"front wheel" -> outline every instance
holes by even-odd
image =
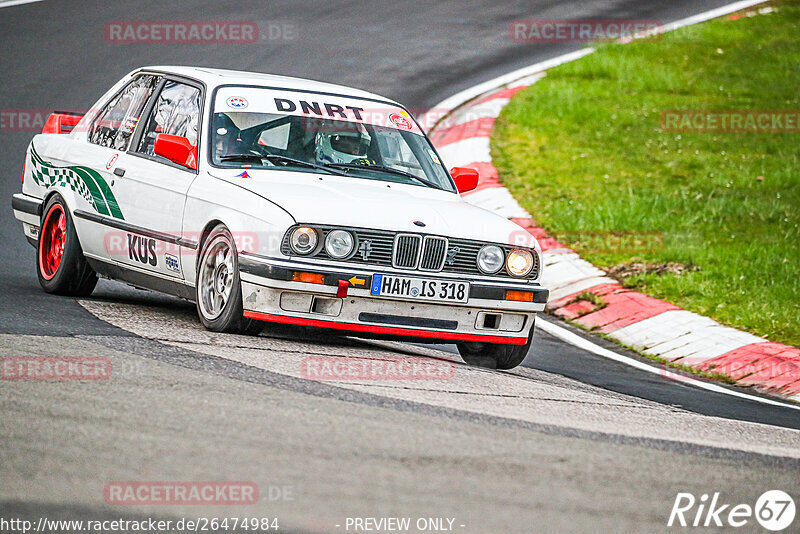
[[[466,342],[458,343],[457,347],[462,358],[467,364],[472,366],[492,369],[507,370],[512,369],[520,365],[527,355],[531,347],[534,333],[535,318],[526,344],[522,345],[512,345],[476,342]]]
[[[262,329],[262,323],[244,317],[237,253],[232,235],[224,225],[220,224],[213,229],[203,243],[197,268],[196,293],[196,305],[201,323],[208,329],[212,331],[251,335],[257,335]]]
[[[45,206],[41,223],[37,247],[37,273],[40,284],[46,292],[69,296],[84,297],[91,294],[97,283],[97,275],[87,262],[83,254],[68,207],[62,197],[56,193],[50,199]]]

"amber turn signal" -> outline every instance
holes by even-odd
[[[317,284],[324,284],[324,275],[312,273],[295,271],[293,274],[292,280],[296,282],[310,283]]]
[[[511,290],[507,290],[505,294],[505,300],[511,301],[532,302],[534,301],[534,293],[527,291]]]

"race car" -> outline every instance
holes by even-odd
[[[507,219],[469,204],[459,195],[478,187],[478,171],[468,168],[447,169],[411,112],[395,101],[357,89],[283,76],[190,67],[147,67],[133,71],[118,82],[84,115],[54,112],[27,148],[21,193],[13,195],[12,206],[29,242],[37,248],[36,267],[40,283],[46,292],[75,296],[90,296],[100,276],[195,301],[201,324],[213,331],[257,335],[267,322],[321,328],[346,335],[456,344],[466,363],[505,370],[521,364],[532,343],[536,313],[544,310],[549,291],[541,286],[542,255],[535,238]]]

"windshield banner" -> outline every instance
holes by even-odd
[[[214,107],[216,113],[248,113],[281,114],[368,124],[422,135],[421,131],[409,113],[399,106],[354,98],[286,89],[277,90],[262,88],[234,87],[224,87],[217,91]]]

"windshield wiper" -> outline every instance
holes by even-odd
[[[220,161],[246,161],[253,162],[262,163],[264,158],[263,157],[251,154],[232,154],[228,155],[224,155],[220,157]]]
[[[442,190],[442,187],[435,183],[410,173],[390,167],[381,165],[366,165],[350,163],[332,163],[325,166],[329,167],[350,169],[359,170],[373,170],[386,173],[393,174],[410,178],[429,187]]]
[[[325,171],[329,173],[341,176],[347,176],[346,173],[337,171],[326,165],[322,165],[277,154],[266,154],[262,157],[270,162],[277,161],[298,165]]]
[[[265,154],[261,155],[249,154],[232,154],[219,157],[221,161],[243,161],[261,163],[265,160],[272,162],[277,161],[324,171],[330,174],[342,176],[347,176],[346,173],[337,171],[326,166],[320,165],[306,161],[276,154]]]

